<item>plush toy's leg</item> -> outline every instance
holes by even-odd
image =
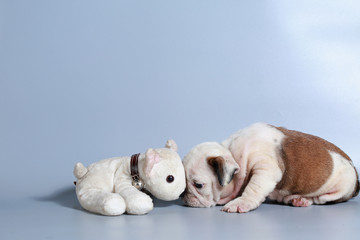
[[[138,190],[130,184],[123,184],[117,189],[126,202],[126,212],[130,214],[134,214],[138,215],[141,214],[145,214],[149,212],[153,209],[153,202],[151,198],[146,194]]]
[[[91,212],[98,213],[104,215],[120,215],[124,213],[126,208],[125,202],[123,198],[119,194],[115,193],[106,192],[102,190],[96,189],[81,189],[78,193],[78,199],[82,207]]]

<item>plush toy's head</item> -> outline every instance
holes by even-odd
[[[153,195],[157,198],[168,201],[174,200],[178,199],[181,194],[185,189],[186,185],[185,174],[184,168],[180,157],[177,153],[177,147],[176,143],[172,140],[168,140],[164,148],[156,149],[151,149],[151,148],[146,151],[144,163],[143,168],[143,175],[142,177],[145,183],[145,188]]]

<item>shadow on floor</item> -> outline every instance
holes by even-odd
[[[181,206],[185,206],[183,202],[179,199],[174,201],[166,201],[160,200],[154,197],[151,198],[153,198],[154,206],[155,208],[160,207],[167,207],[175,205]]]
[[[76,194],[75,187],[71,186],[72,187],[67,187],[59,190],[47,196],[34,197],[34,200],[38,201],[53,202],[61,206],[69,208],[83,211],[82,207],[81,206],[78,201]],[[184,206],[183,202],[179,199],[174,201],[166,201],[160,200],[152,196],[153,200],[155,209],[157,207],[168,207],[174,205]]]
[[[76,196],[75,187],[71,186],[71,187],[64,188],[57,191],[48,196],[34,197],[34,200],[38,201],[53,202],[61,206],[69,208],[83,211],[80,205]]]

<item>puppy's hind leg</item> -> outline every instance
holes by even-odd
[[[294,198],[291,200],[291,204],[296,207],[307,207],[313,204],[313,202],[312,198],[300,197],[296,198]]]
[[[324,204],[328,202],[334,203],[347,201],[356,195],[356,191],[358,187],[358,177],[356,171],[351,162],[348,161],[341,156],[331,152],[332,158],[333,156],[334,168],[333,173],[323,187],[313,198],[315,204]]]
[[[321,195],[317,197],[302,197],[298,195],[294,195],[288,196],[284,199],[284,203],[289,204],[290,202],[293,206],[300,207],[307,207],[313,204],[313,203],[318,204],[324,204],[328,202],[341,202],[341,193],[337,192],[332,192],[334,193],[329,193]]]
[[[324,204],[328,202],[332,202],[333,203],[346,201],[350,198],[348,197],[344,197],[344,193],[340,191],[333,191],[313,198],[315,204]]]
[[[104,190],[96,189],[81,189],[78,193],[78,199],[82,207],[88,211],[104,215],[120,215],[124,213],[126,208],[125,202],[123,198],[117,193],[105,192]]]

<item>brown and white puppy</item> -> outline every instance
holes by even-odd
[[[194,147],[185,157],[183,161],[186,173],[187,183],[186,192],[183,199],[186,205],[197,207],[208,207],[226,204],[222,210],[228,212],[247,212],[256,208],[267,198],[295,206],[308,206],[312,204],[323,204],[327,202],[339,202],[346,201],[355,196],[359,193],[359,186],[358,175],[350,158],[341,150],[330,142],[315,136],[262,123],[256,123],[245,129],[238,131],[220,144],[215,142],[205,142]]]

